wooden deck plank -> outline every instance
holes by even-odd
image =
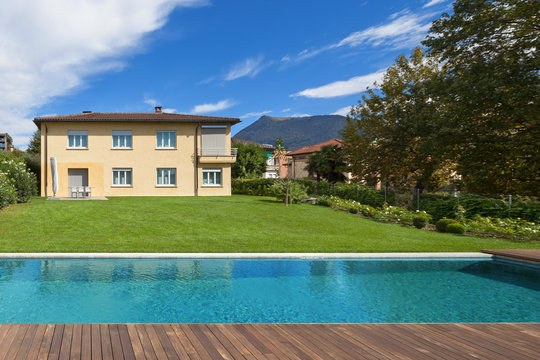
[[[496,257],[518,261],[522,260],[531,262],[536,263],[540,263],[540,249],[498,249],[496,250],[482,250],[482,252],[493,255]]]
[[[385,358],[398,359],[513,359],[536,360],[540,351],[540,324],[518,323],[512,324],[494,323],[490,324],[0,324],[0,359],[91,359],[188,359],[264,359],[268,360],[283,359],[381,359]]]
[[[42,341],[40,347],[38,355],[38,360],[46,359],[48,358],[51,347],[54,334],[56,327],[54,324],[47,324]]]
[[[101,336],[99,324],[91,324],[91,356],[92,360],[98,360],[102,358],[101,341]]]
[[[59,360],[69,360],[70,356],[71,348],[73,337],[73,331],[74,325],[72,324],[66,324],[64,328],[64,332],[62,337],[62,341],[60,347],[59,356]]]

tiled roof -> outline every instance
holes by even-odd
[[[310,154],[319,151],[321,151],[322,147],[327,146],[336,146],[341,147],[342,145],[342,140],[338,139],[331,139],[331,140],[310,146],[305,147],[289,152],[285,155],[290,156],[305,154]]]
[[[250,144],[254,144],[259,146],[263,148],[264,149],[268,149],[273,150],[275,147],[273,145],[267,144],[262,144],[252,141],[241,139],[234,137],[230,140],[234,143]]]
[[[240,122],[239,118],[219,117],[186,114],[164,113],[165,112],[155,113],[114,113],[92,112],[85,112],[79,114],[61,115],[57,115],[38,117],[34,118],[34,123],[38,124],[42,122],[70,122],[74,121],[89,122],[121,122],[125,121],[130,122],[183,122],[194,123],[198,122],[205,123],[226,123],[235,124]]]

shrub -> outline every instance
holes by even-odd
[[[303,199],[307,197],[306,188],[302,185],[296,182],[292,181],[278,181],[271,185],[267,192],[281,201],[285,201],[288,186],[289,202],[292,203],[298,203]]]
[[[32,196],[37,195],[36,176],[28,170],[25,163],[22,159],[7,153],[5,154],[0,153],[0,171],[4,173],[9,178],[12,180],[17,192],[17,202],[29,202]]]
[[[409,225],[413,225],[413,219],[418,216],[423,217],[429,222],[431,218],[430,215],[423,211],[411,211],[401,207],[389,206],[388,207],[381,209],[377,211],[376,216],[387,219],[396,221],[400,223]]]
[[[436,223],[436,227],[437,231],[442,232],[446,232],[447,227],[448,225],[457,223],[457,221],[452,219],[443,218],[443,219],[438,220]]]
[[[446,226],[445,232],[449,233],[458,234],[464,234],[466,229],[465,228],[463,225],[456,222],[455,223],[451,223]]]
[[[468,232],[490,234],[496,236],[502,236],[516,239],[538,241],[540,240],[540,224],[529,222],[523,219],[519,219],[482,217],[477,215],[470,219],[464,219],[463,223]]]
[[[0,209],[8,205],[15,203],[17,199],[17,192],[12,179],[8,178],[6,174],[0,171]]]
[[[372,217],[376,215],[377,214],[377,210],[374,208],[368,205],[362,205],[360,210],[363,216],[368,217]]]
[[[421,216],[415,216],[413,219],[413,224],[416,228],[421,229],[425,227],[427,223],[427,221],[425,217]]]

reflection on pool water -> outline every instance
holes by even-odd
[[[540,322],[540,267],[483,259],[319,259],[315,260],[247,259],[31,259],[19,260],[0,260],[0,323],[58,323],[135,322],[142,323],[201,322],[205,323],[226,322],[254,323],[259,322],[313,322],[322,323],[345,322]]]

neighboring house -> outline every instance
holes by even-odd
[[[230,131],[232,125],[241,121],[236,118],[230,118],[164,113],[157,106],[155,113],[97,113],[85,111],[81,114],[37,117],[33,120],[41,131],[41,196],[53,196],[50,158],[55,157],[57,162],[59,190],[56,195],[60,197],[90,196],[188,196],[231,195],[231,165],[236,159],[236,149],[231,148]]]
[[[7,137],[7,133],[0,133],[0,151],[10,151],[8,144]]]
[[[309,173],[306,169],[311,155],[316,152],[321,151],[322,147],[327,146],[337,146],[341,148],[343,144],[341,139],[332,139],[331,140],[310,146],[304,147],[287,153],[286,155],[290,157],[288,169],[288,177],[295,179],[300,179],[309,177]],[[348,182],[351,178],[351,173],[344,173]]]
[[[280,173],[279,169],[280,165],[279,159],[274,157],[274,153],[275,147],[269,144],[260,144],[252,141],[246,140],[241,139],[233,137],[232,140],[233,143],[252,144],[259,146],[263,149],[266,160],[266,170],[263,174],[263,178],[278,178]]]

